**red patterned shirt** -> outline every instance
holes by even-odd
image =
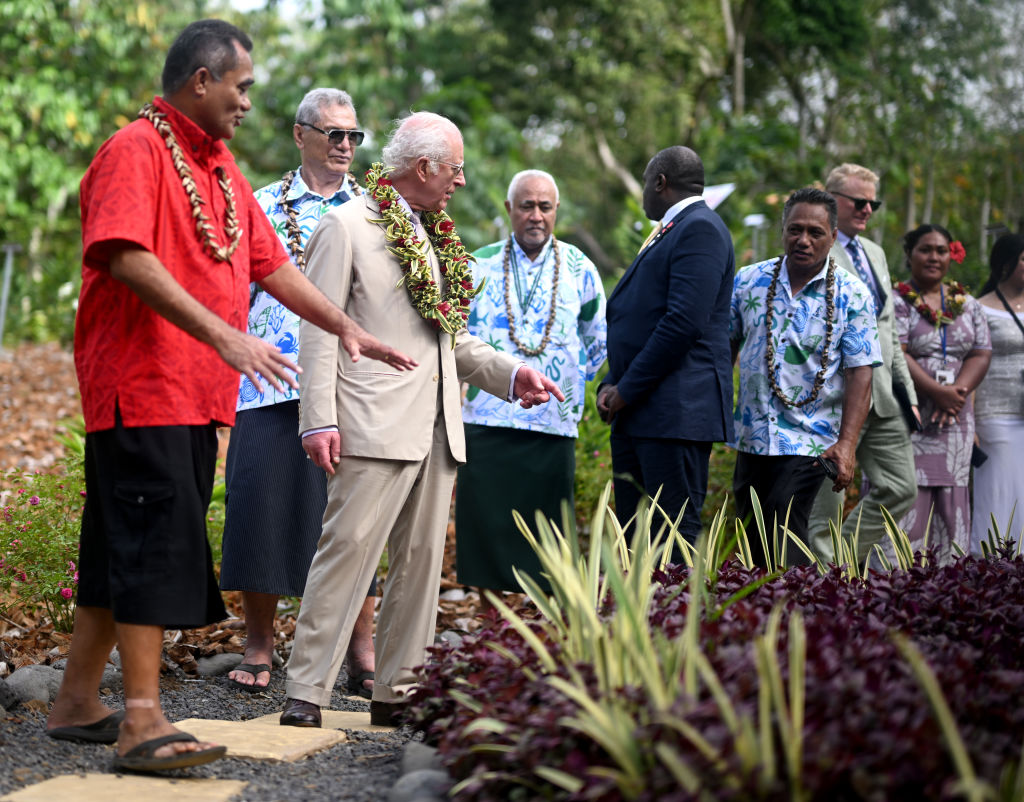
[[[229,263],[216,261],[204,251],[195,229],[190,203],[165,143],[148,120],[137,120],[119,131],[101,147],[81,182],[81,211],[83,238],[83,280],[75,327],[75,359],[87,432],[113,428],[117,405],[125,426],[201,425],[211,422],[234,423],[239,372],[226,364],[212,347],[200,342],[145,305],[128,286],[110,276],[110,256],[123,247],[141,247],[152,253],[190,295],[235,328],[246,330],[250,282],[262,280],[289,259],[225,144],[208,136],[198,125],[158,97],[156,108],[165,113],[191,171],[218,244],[228,244],[224,228],[226,201],[213,168],[223,165],[231,181],[242,238]]]

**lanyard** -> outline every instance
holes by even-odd
[[[945,368],[947,363],[947,324],[943,322],[939,324],[942,350],[943,367]],[[940,317],[945,317],[946,311],[944,289],[944,285],[940,283]],[[920,288],[912,278],[910,283],[920,296],[921,290]]]
[[[521,312],[525,315],[529,308],[540,282],[547,259],[548,254],[546,252],[538,269],[525,301],[523,298],[523,291],[517,257],[514,246],[510,246],[511,248],[510,253],[517,296],[520,306]]]
[[[943,357],[943,367],[945,367],[947,363],[947,326],[944,322],[940,324],[941,334],[941,338]],[[944,298],[944,288],[940,283],[940,300],[941,314],[945,317],[946,310]]]

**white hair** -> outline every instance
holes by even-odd
[[[557,184],[551,174],[545,171],[538,169],[528,169],[519,172],[514,175],[510,182],[507,193],[507,200],[511,205],[514,201],[515,193],[520,182],[526,179],[535,178],[540,178],[548,180],[554,188],[555,192],[555,199],[556,205],[559,201],[559,192]]]
[[[323,111],[330,106],[337,105],[351,109],[353,114],[357,116],[351,96],[345,91],[332,88],[313,88],[303,97],[296,111],[295,120],[297,124],[305,123],[320,124]]]
[[[408,171],[419,158],[426,157],[430,160],[430,171],[435,174],[439,171],[439,162],[452,160],[452,154],[449,139],[452,132],[456,133],[461,143],[461,133],[456,125],[446,117],[429,112],[416,112],[398,122],[397,126],[386,145],[382,148],[382,157],[385,167],[400,175]]]

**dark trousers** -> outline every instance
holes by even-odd
[[[769,547],[771,548],[773,523],[777,521],[780,541],[782,536],[782,528],[788,513],[788,529],[803,541],[807,542],[809,515],[825,474],[812,456],[768,456],[737,452],[733,486],[738,515],[744,521],[755,565],[765,566],[767,562],[753,515],[750,491],[756,492],[762,511]],[[809,560],[800,549],[787,538],[785,551],[786,565],[808,565]]]
[[[635,513],[644,495],[653,497],[661,490],[657,504],[673,522],[685,505],[685,511],[678,531],[688,542],[695,544],[701,532],[701,511],[707,490],[711,443],[671,438],[634,437],[613,431],[610,440],[613,462],[616,515],[624,525]],[[681,555],[677,548],[673,554],[672,562],[681,562]],[[655,518],[652,530],[657,533],[661,522]]]
[[[79,557],[78,605],[111,609],[115,622],[176,628],[193,628],[225,619],[226,614],[215,579],[206,532],[206,515],[212,492],[217,451],[216,425],[125,427],[117,413],[114,428],[87,434],[85,446],[85,471],[87,499],[82,521]]]

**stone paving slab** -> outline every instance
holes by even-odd
[[[62,775],[19,790],[0,798],[0,802],[52,802],[56,799],[73,800],[77,802],[106,802],[117,798],[129,800],[144,799],[148,802],[225,802],[235,796],[242,794],[247,785],[246,781],[195,778],[183,779],[168,779],[130,775],[86,773],[86,774]]]
[[[278,724],[275,715],[272,727],[268,722],[255,723],[260,719],[246,722],[197,719],[188,719],[176,722],[175,726],[193,735],[199,740],[227,746],[228,750],[227,757],[288,762],[296,761],[347,740],[347,735],[332,728],[327,729],[283,727]]]
[[[392,732],[398,728],[370,724],[369,711],[344,711],[322,710],[322,728],[334,730],[348,729],[366,732]],[[315,728],[280,727],[279,723],[280,713],[273,713],[244,722],[246,726],[253,725],[272,725],[281,729],[293,729],[319,731]]]

